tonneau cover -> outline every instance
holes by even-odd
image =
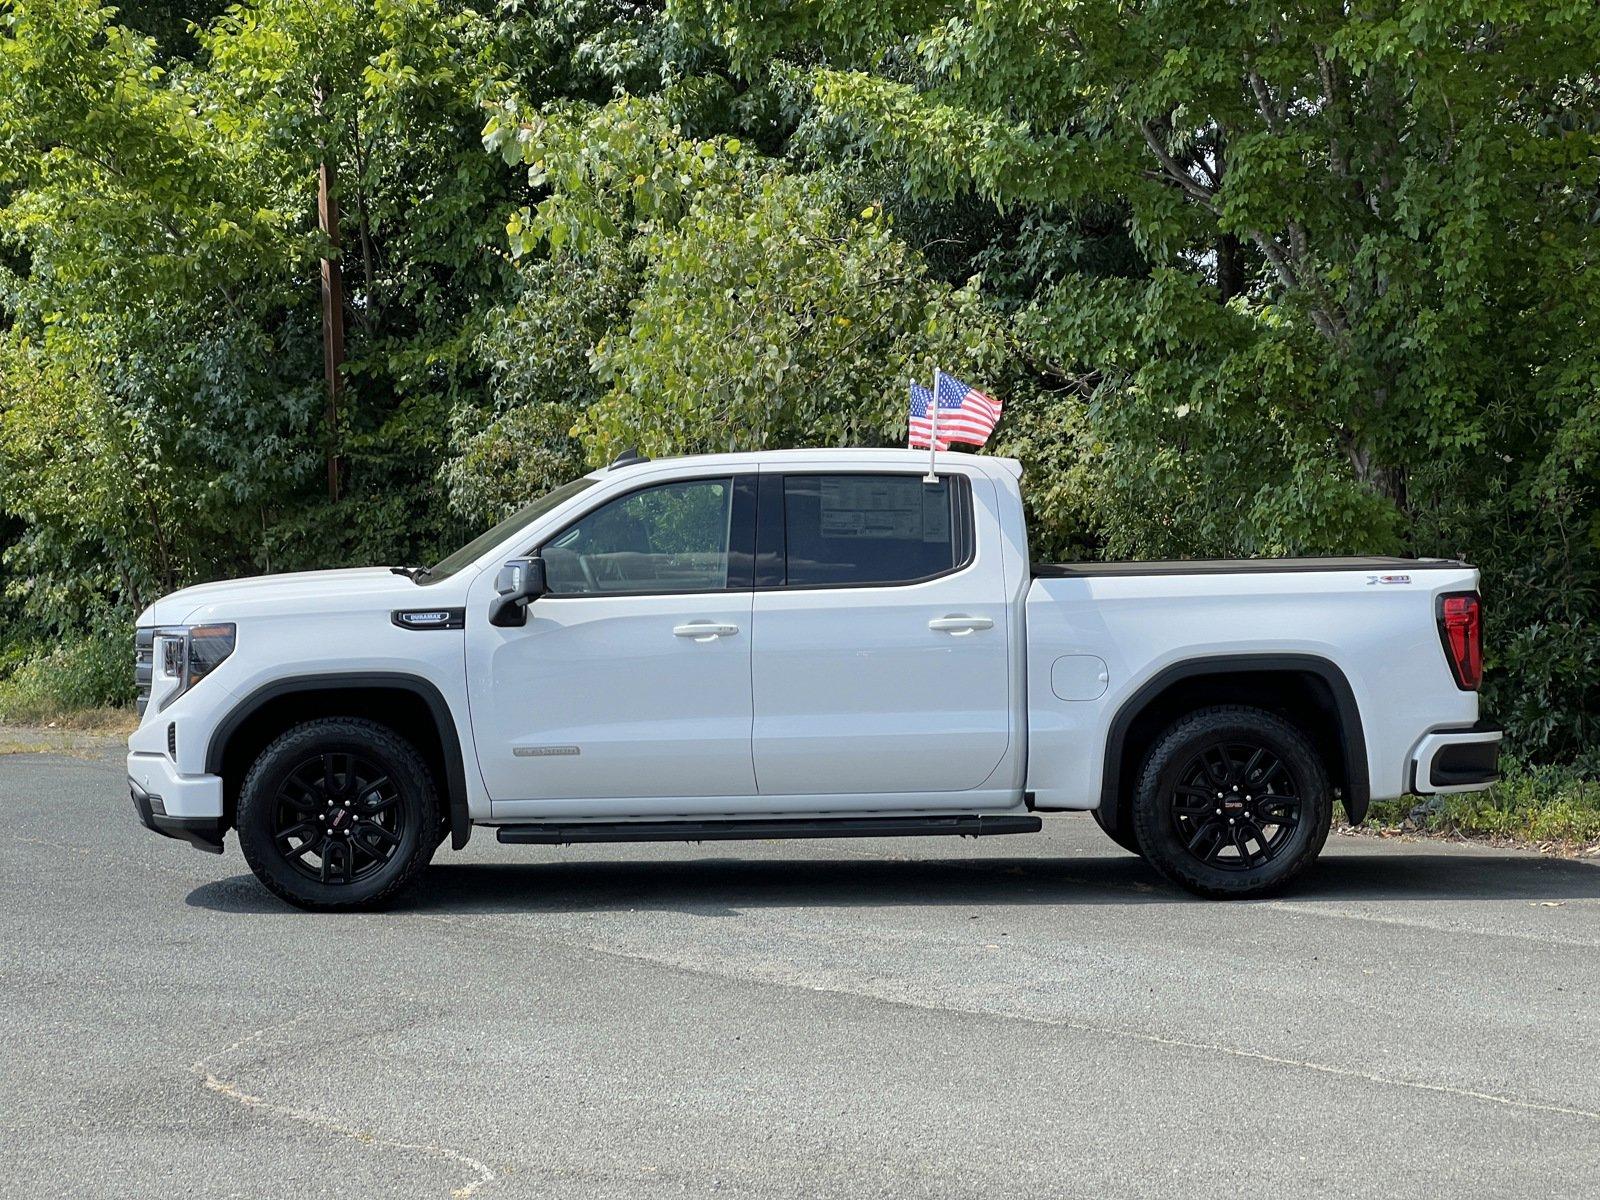
[[[1032,564],[1033,575],[1040,578],[1222,574],[1357,571],[1399,573],[1420,570],[1468,568],[1469,564],[1453,559],[1415,559],[1381,556],[1346,556],[1342,557],[1301,558],[1207,559],[1131,562],[1091,562]]]

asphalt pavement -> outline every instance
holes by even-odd
[[[231,838],[225,857],[205,855],[138,827],[113,750],[86,757],[0,756],[0,1197],[706,1197],[1386,1197],[1597,1197],[1600,1182],[1600,864],[1477,847],[1336,836],[1312,878],[1280,900],[1208,904],[1169,887],[1080,815],[1047,818],[1044,834],[1007,837],[543,848],[501,846],[483,829],[459,855],[443,849],[416,897],[391,913],[320,917],[291,910],[256,885]]]

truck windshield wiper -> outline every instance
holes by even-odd
[[[394,566],[390,568],[391,573],[405,576],[414,582],[419,582],[431,573],[431,568],[425,567],[410,567]]]

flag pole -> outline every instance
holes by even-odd
[[[922,481],[926,484],[934,484],[938,482],[935,457],[938,438],[939,379],[941,372],[940,368],[935,367],[932,394],[929,411],[930,427],[929,448],[930,454],[928,472]]]

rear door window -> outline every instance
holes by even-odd
[[[946,475],[930,485],[914,474],[785,475],[781,486],[786,553],[786,585],[790,587],[899,585],[936,577],[961,567],[967,558],[966,509],[971,497],[963,477]]]

